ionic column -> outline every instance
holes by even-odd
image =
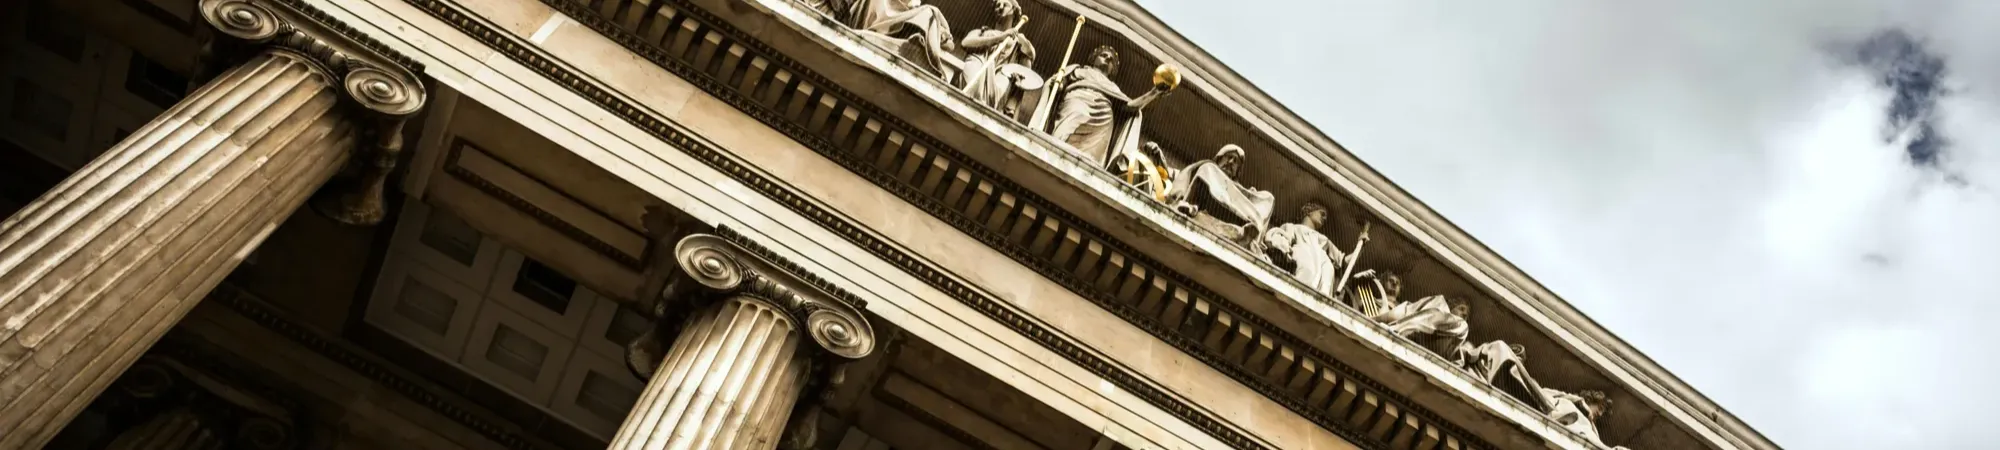
[[[123,433],[107,446],[106,450],[209,450],[222,448],[224,442],[216,436],[210,428],[204,425],[193,411],[183,407],[163,412]]]
[[[678,269],[664,291],[665,311],[681,311],[662,319],[664,323],[681,325],[661,330],[673,340],[655,370],[638,370],[651,378],[643,394],[609,447],[616,450],[713,449],[776,449],[801,395],[827,365],[864,357],[874,348],[875,334],[854,302],[828,294],[797,276],[719,237],[699,234],[680,239],[672,254]]]
[[[0,449],[39,448],[180,318],[274,228],[341,169],[358,149],[370,162],[399,148],[400,122],[421,107],[425,93],[409,62],[293,0],[202,0],[201,11],[217,40],[212,63],[234,62],[187,97],[0,225],[0,431]],[[340,219],[380,218],[380,202],[331,192],[330,215]],[[379,192],[380,171],[371,164],[355,182],[359,192]]]

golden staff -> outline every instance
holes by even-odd
[[[1063,57],[1061,63],[1058,67],[1059,71],[1064,67],[1068,66],[1075,46],[1082,30],[1088,18],[1079,14],[1076,18],[1071,38],[1069,40]]]

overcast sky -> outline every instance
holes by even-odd
[[[1781,445],[1802,449],[1993,448],[2000,367],[1999,328],[2000,256],[2000,0],[1520,0],[1506,1],[1368,0],[1213,1],[1140,0],[1143,5],[1530,274]]]

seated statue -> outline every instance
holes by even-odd
[[[1400,277],[1393,273],[1385,273],[1379,274],[1372,269],[1356,272],[1352,277],[1353,289],[1341,291],[1338,299],[1354,309],[1365,317],[1372,317],[1396,303],[1396,297],[1400,294],[1401,282]]]
[[[1330,298],[1338,298],[1336,290],[1343,275],[1342,271],[1352,265],[1358,253],[1343,252],[1333,241],[1317,231],[1325,222],[1328,210],[1318,203],[1308,202],[1301,207],[1301,218],[1299,222],[1280,225],[1264,233],[1263,239],[1269,253],[1289,260],[1293,269],[1292,276],[1314,291]]]
[[[1163,200],[1177,212],[1191,217],[1197,225],[1249,250],[1254,254],[1262,254],[1264,244],[1262,236],[1267,228],[1276,201],[1272,193],[1244,185],[1236,180],[1245,152],[1233,143],[1220,148],[1213,159],[1198,161],[1182,169],[1174,178]]]
[[[1342,298],[1360,314],[1386,326],[1398,336],[1408,339],[1423,333],[1438,338],[1463,340],[1469,334],[1469,306],[1463,302],[1447,300],[1443,295],[1435,295],[1408,302],[1397,301],[1402,285],[1400,276],[1392,273],[1380,274],[1371,269],[1353,274],[1356,287]],[[1443,355],[1453,352],[1457,344],[1451,341],[1448,346],[1440,345],[1433,349]]]
[[[960,44],[969,54],[964,61],[961,91],[976,101],[991,107],[1009,117],[1017,117],[1020,93],[1041,88],[1044,80],[1032,70],[1037,50],[1021,29],[1027,21],[1017,0],[994,0],[994,12],[998,25],[994,27],[982,27],[967,34]]]
[[[1470,310],[1464,302],[1450,301],[1443,295],[1433,295],[1409,302],[1393,303],[1369,317],[1386,326],[1393,334],[1413,340],[1420,334],[1435,338],[1464,339],[1469,332],[1469,326],[1465,318]]]
[[[892,51],[926,71],[949,82],[954,81],[964,62],[954,55],[957,50],[949,24],[944,15],[936,6],[923,4],[921,0],[809,0],[807,5],[857,31],[863,39]]]
[[[1595,423],[1607,412],[1611,401],[1602,391],[1585,390],[1575,394],[1553,389],[1543,388],[1541,393],[1549,405],[1548,415],[1566,429],[1584,437],[1587,441],[1601,447],[1605,446],[1600,437]]]
[[[1455,358],[1462,367],[1482,380],[1540,412],[1546,413],[1551,410],[1547,398],[1542,395],[1542,389],[1538,383],[1528,372],[1525,365],[1525,348],[1517,344],[1510,344],[1503,341],[1495,340],[1476,346],[1461,342]]]

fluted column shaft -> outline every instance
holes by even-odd
[[[748,296],[735,296],[714,303],[691,316],[609,448],[617,450],[706,449],[774,449],[790,411],[803,386],[808,364],[800,348],[802,337],[794,320],[786,312],[766,301]]]
[[[0,225],[0,358],[0,431],[0,449],[39,447],[174,324],[278,224],[342,166],[355,142],[355,123],[336,108],[340,100],[325,72],[296,54],[274,50],[258,56],[216,78]]]
[[[358,148],[377,158],[400,149],[399,123],[422,107],[425,93],[410,61],[297,0],[200,0],[201,14],[213,37],[208,54],[212,63],[235,62],[184,99],[0,225],[0,450],[39,448],[114,380],[248,254],[271,231],[339,170]],[[377,217],[378,200],[349,195],[335,197],[333,218],[357,222]],[[378,161],[367,169],[357,192],[373,193],[386,172]]]
[[[629,359],[635,371],[651,380],[609,447],[615,450],[772,450],[784,439],[795,444],[811,440],[810,427],[800,427],[787,434],[787,422],[796,412],[810,418],[812,408],[793,409],[809,386],[823,386],[828,380],[819,369],[866,357],[874,349],[875,333],[862,312],[865,302],[833,289],[790,264],[777,264],[765,258],[769,253],[745,240],[702,234],[673,236],[655,231],[655,249],[674,241],[673,252],[654,252],[648,269],[649,277],[657,276],[658,296],[666,316],[685,316],[686,320],[663,319],[660,327],[631,344]],[[668,347],[664,356],[655,351],[662,346]]]

